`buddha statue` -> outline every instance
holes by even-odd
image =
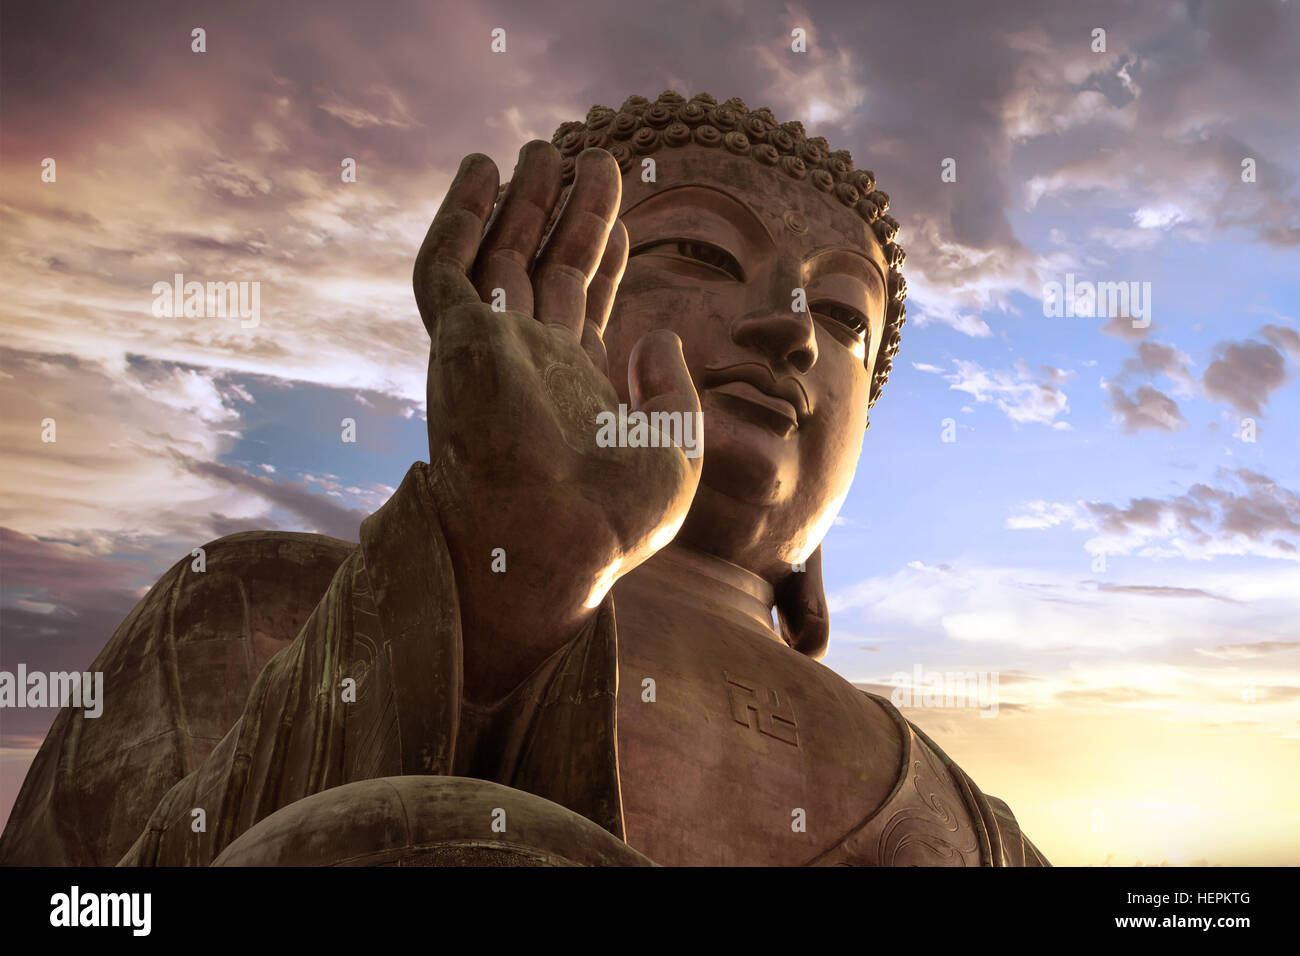
[[[234,865],[1047,865],[1004,802],[988,795],[886,699],[861,691],[819,662],[830,634],[819,546],[849,490],[869,421],[899,347],[905,294],[897,224],[872,174],[766,109],[666,92],[653,102],[637,95],[524,146],[506,187],[485,155],[465,158],[415,259],[414,294],[431,341],[428,381],[429,463],[416,462],[393,497],[361,525],[359,545],[317,535],[253,532],[207,544],[205,571],[179,561],[138,604],[92,667],[105,672],[105,715],[61,713],[34,763],[0,844],[0,862],[13,864]],[[599,441],[599,421],[612,414],[703,423],[696,441]]]

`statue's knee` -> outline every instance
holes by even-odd
[[[420,775],[379,778],[351,783],[304,798],[268,816],[231,843],[213,863],[218,866],[339,865],[484,866],[652,865],[649,860],[597,824],[561,806],[532,794],[487,781],[465,778]]]

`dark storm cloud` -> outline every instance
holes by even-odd
[[[59,605],[73,599],[82,603],[116,592],[133,577],[133,569],[127,564],[110,560],[87,549],[55,541],[43,540],[6,528],[0,528],[0,565],[3,569],[3,586],[6,592],[21,592],[38,595]]]
[[[0,626],[3,630],[0,661],[10,671],[20,662],[37,671],[85,670],[135,602],[140,568],[121,558],[112,558],[63,542],[43,540],[6,528],[0,528]],[[0,745],[9,746],[44,734],[58,711],[50,709],[18,709],[5,712]]]
[[[982,323],[961,315],[1033,286],[1036,259],[1017,240],[1008,215],[1023,202],[1017,147],[1041,139],[1031,172],[1048,195],[1091,189],[1102,204],[1129,211],[1147,201],[1184,202],[1191,221],[1247,227],[1267,242],[1296,242],[1295,185],[1272,157],[1289,148],[1276,123],[1300,96],[1293,59],[1300,22],[1295,10],[1274,4],[1173,4],[1145,7],[1119,2],[1054,6],[1050,19],[1030,0],[984,3],[656,3],[388,3],[378,7],[330,0],[312,3],[236,3],[191,10],[184,5],[56,3],[4,9],[7,153],[29,163],[56,154],[77,170],[92,142],[113,136],[123,116],[151,115],[166,121],[172,148],[201,123],[188,160],[194,184],[220,209],[280,209],[305,194],[306,177],[329,182],[343,156],[357,158],[364,182],[382,194],[421,171],[452,169],[461,155],[476,148],[498,158],[504,177],[524,137],[548,137],[561,120],[581,117],[593,102],[616,106],[631,92],[652,97],[668,85],[774,107],[780,119],[797,119],[876,172],[904,226],[917,301],[971,334],[988,334]],[[1241,156],[1253,156],[1261,172],[1251,194],[1238,191]],[[436,195],[396,194],[398,203],[431,211]],[[795,26],[808,30],[808,53],[792,54],[789,35]],[[201,23],[207,32],[207,53],[190,52],[190,30]],[[957,183],[940,183],[939,163],[950,156],[958,163]],[[1089,50],[1091,29],[1108,29],[1108,53]],[[507,30],[507,52],[489,52],[490,30]]]
[[[513,132],[485,123],[512,105],[525,107],[564,98],[570,84],[531,84],[529,72],[546,70],[547,40],[519,30],[508,56],[493,57],[488,50],[489,30],[500,22],[512,28],[519,18],[462,4],[392,3],[377,11],[342,1],[274,4],[234,3],[191,9],[185,5],[65,3],[5,10],[6,126],[18,134],[16,147],[44,150],[41,155],[80,154],[87,142],[108,132],[118,115],[144,111],[202,122],[203,132],[221,145],[224,155],[196,157],[198,180],[230,203],[282,191],[284,166],[249,167],[238,160],[259,137],[278,141],[292,162],[337,171],[340,156],[348,154],[388,170],[454,166],[465,150],[452,130],[470,130],[482,150],[519,148]],[[207,53],[192,53],[190,31],[200,24],[207,32]],[[538,127],[547,137],[561,118],[556,114]]]

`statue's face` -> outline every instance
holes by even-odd
[[[625,178],[621,214],[628,231],[631,252],[605,337],[613,382],[627,402],[626,368],[632,347],[648,331],[667,327],[679,336],[704,411],[704,465],[700,490],[679,538],[775,580],[815,550],[848,491],[864,437],[871,377],[884,326],[887,264],[869,225],[836,199],[749,158],[695,146],[655,154],[657,183],[642,183],[640,161]],[[808,311],[796,311],[795,289],[804,289]]]

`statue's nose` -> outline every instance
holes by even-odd
[[[791,369],[801,374],[809,371],[816,362],[818,354],[814,324],[799,272],[793,268],[773,278],[762,304],[735,321],[731,330],[731,337],[737,344],[763,354],[775,372]]]

